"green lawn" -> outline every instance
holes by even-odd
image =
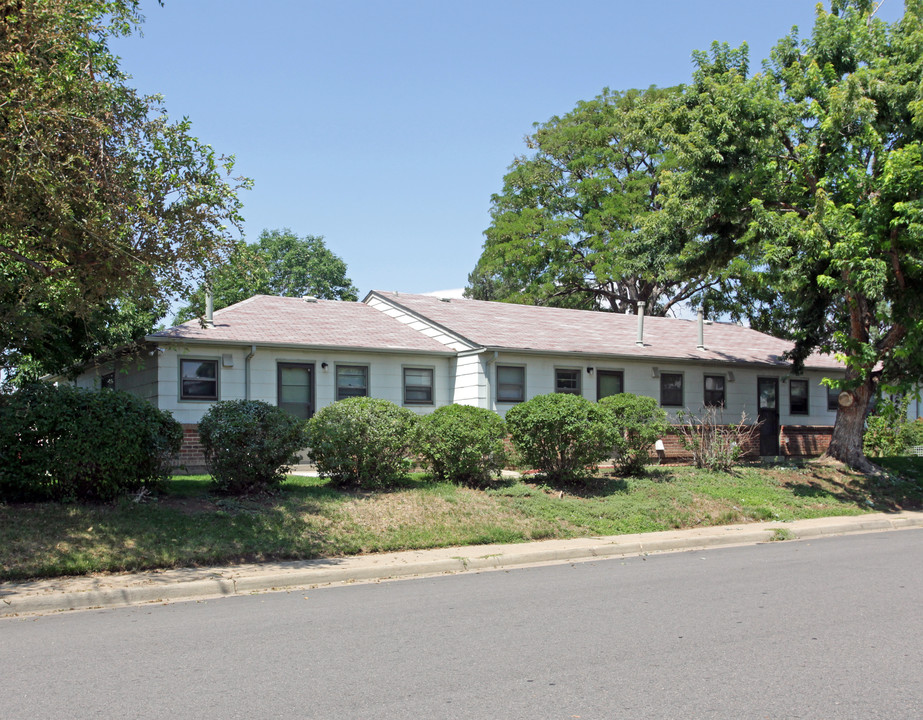
[[[470,490],[416,476],[399,489],[383,493],[341,492],[319,478],[291,477],[275,495],[245,500],[212,495],[208,476],[175,477],[162,494],[139,503],[127,498],[111,505],[0,504],[0,580],[272,560],[299,559],[405,549],[627,533],[764,520],[783,520],[923,508],[923,458],[891,458],[880,461],[902,477],[872,479],[819,464],[783,467],[744,466],[731,474],[706,472],[687,467],[653,467],[645,478],[600,477],[585,489],[545,486],[533,481],[509,482],[487,490]]]

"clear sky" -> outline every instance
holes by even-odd
[[[328,247],[344,259],[361,296],[372,289],[424,292],[463,287],[479,256],[489,218],[490,196],[501,189],[503,175],[515,157],[527,151],[522,140],[534,124],[564,113],[608,87],[615,90],[684,84],[692,74],[691,51],[708,48],[713,41],[749,44],[753,69],[795,24],[809,36],[816,4],[811,0],[455,0],[167,0],[163,8],[154,0],[141,0],[146,19],[142,35],[115,42],[114,48],[139,91],[163,94],[170,116],[191,118],[194,134],[221,153],[236,155],[238,172],[255,180],[254,189],[243,193],[246,238],[254,240],[262,229],[288,227],[300,235],[324,235]],[[886,0],[878,15],[892,22],[904,11],[901,0]]]

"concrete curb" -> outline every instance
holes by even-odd
[[[899,513],[746,524],[616,536],[552,540],[518,544],[468,546],[305,561],[200,569],[192,569],[80,578],[63,578],[22,583],[0,583],[0,617],[242,595],[278,590],[433,575],[515,568],[525,566],[753,544],[778,540],[802,540],[827,536],[923,527],[923,512],[903,512]]]

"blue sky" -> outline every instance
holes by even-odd
[[[752,69],[795,24],[808,36],[814,20],[813,0],[575,0],[568,2],[506,0],[451,2],[412,0],[167,0],[164,8],[154,0],[141,0],[146,19],[142,35],[115,42],[114,48],[139,91],[163,94],[171,117],[190,117],[195,135],[221,153],[237,156],[237,172],[254,179],[254,189],[243,193],[246,238],[254,240],[262,229],[288,227],[301,235],[323,235],[328,246],[345,260],[361,296],[372,289],[424,292],[462,287],[479,256],[489,218],[490,196],[501,189],[503,174],[516,156],[526,152],[523,140],[534,124],[565,112],[608,87],[617,90],[688,82],[692,70],[691,53],[716,41],[750,45]],[[889,21],[901,16],[903,3],[886,0],[878,15]]]

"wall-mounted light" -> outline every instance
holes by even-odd
[[[729,371],[728,370],[727,375],[728,382],[734,382],[735,380],[734,372],[733,371]]]
[[[587,366],[586,371],[589,374],[593,374],[594,370],[594,368],[592,367],[588,367]]]
[[[328,367],[328,363],[326,362],[322,362],[321,365],[322,370],[325,372],[327,372]]]
[[[651,377],[655,379],[659,377],[659,368],[655,366],[651,368]]]

